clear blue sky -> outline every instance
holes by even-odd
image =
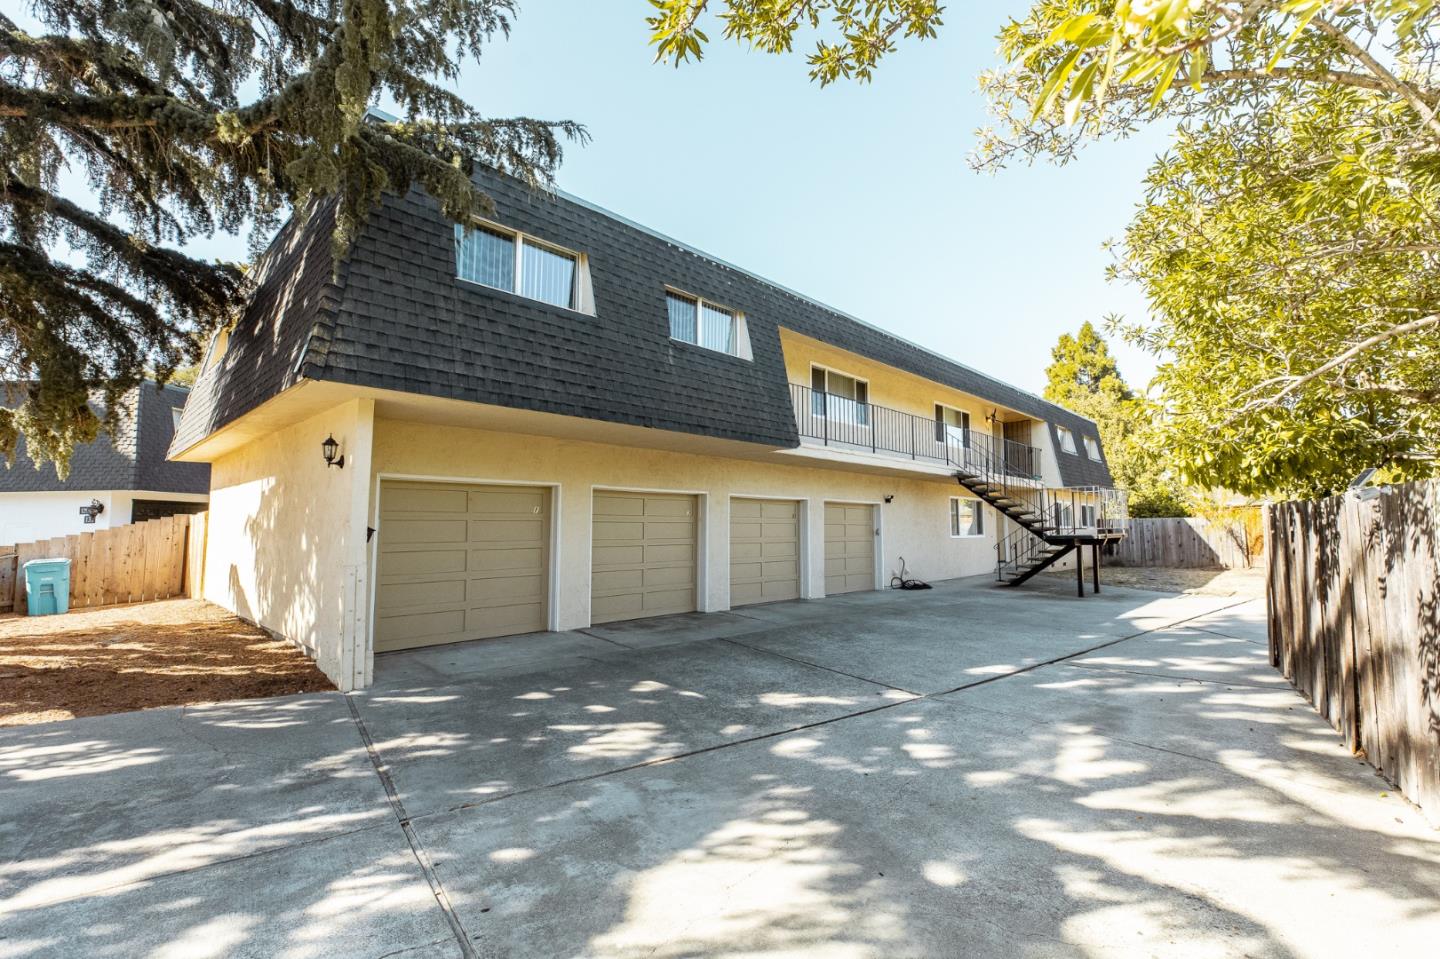
[[[1006,16],[1025,9],[1022,2],[953,5],[938,40],[903,46],[869,86],[843,82],[823,89],[808,79],[801,45],[791,57],[772,57],[716,39],[701,63],[674,68],[654,64],[643,19],[650,6],[643,0],[531,0],[523,6],[510,40],[496,42],[463,75],[459,90],[487,114],[576,119],[586,124],[594,138],[590,146],[570,149],[557,181],[562,188],[717,256],[1025,388],[1040,391],[1050,348],[1060,333],[1115,311],[1141,319],[1146,304],[1137,290],[1105,282],[1103,240],[1119,235],[1131,214],[1145,169],[1164,144],[1159,131],[1125,143],[1092,145],[1078,163],[1014,168],[994,176],[972,173],[964,161],[986,112],[975,78],[996,61],[994,35]],[[1154,372],[1150,356],[1114,343],[1126,378],[1141,387]]]
[[[1091,145],[1076,164],[1013,168],[994,176],[971,173],[965,159],[986,116],[975,78],[996,61],[994,35],[1006,16],[1026,8],[1023,0],[953,5],[938,40],[903,45],[868,86],[844,82],[822,89],[806,75],[803,44],[791,57],[771,57],[717,39],[702,62],[675,69],[654,64],[645,24],[646,0],[527,0],[508,40],[495,40],[478,64],[466,64],[458,89],[487,115],[574,119],[587,124],[594,142],[570,149],[557,180],[562,189],[1019,386],[1038,392],[1055,338],[1114,311],[1141,319],[1146,304],[1137,290],[1105,282],[1103,240],[1120,235],[1138,198],[1144,169],[1165,144],[1161,130],[1124,143]],[[1154,372],[1151,356],[1112,342],[1127,380],[1142,388]],[[243,239],[217,237],[190,244],[192,255],[245,259]]]

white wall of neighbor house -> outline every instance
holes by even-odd
[[[373,399],[354,399],[226,454],[212,463],[210,517],[206,557],[205,598],[301,646],[343,691],[369,683],[366,624],[368,613],[366,526],[372,462]],[[322,442],[333,434],[346,461],[343,468],[328,467],[322,456]]]
[[[192,502],[205,502],[209,496],[202,494],[125,490],[68,491],[9,493],[0,494],[0,545],[12,545],[100,530],[128,524],[131,520],[132,504],[135,499],[150,499]],[[105,507],[92,524],[86,524],[78,509],[89,505],[96,499]]]
[[[824,596],[825,502],[875,503],[878,508],[877,587],[898,571],[902,554],[911,576],[931,581],[989,572],[994,569],[995,515],[987,506],[982,537],[951,537],[949,498],[969,495],[948,478],[927,480],[578,441],[381,419],[376,422],[373,464],[377,479],[424,479],[440,481],[546,485],[556,487],[558,525],[551,562],[556,586],[552,629],[582,628],[590,624],[592,505],[596,488],[699,493],[700,522],[699,605],[704,612],[730,609],[729,558],[730,498],[757,497],[807,501],[802,593],[811,599]],[[376,525],[380,503],[374,503],[370,525]]]

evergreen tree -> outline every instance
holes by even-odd
[[[343,251],[383,192],[423,184],[453,219],[488,211],[491,203],[470,182],[472,163],[483,162],[538,184],[547,182],[561,158],[560,140],[585,136],[575,123],[486,118],[443,84],[457,78],[460,57],[476,58],[487,39],[509,31],[516,0],[32,0],[33,30],[0,13],[0,374],[18,407],[0,410],[0,452],[11,458],[22,432],[31,457],[65,463],[74,446],[91,440],[117,417],[122,396],[152,370],[163,379],[197,356],[206,334],[230,321],[246,290],[242,269],[192,258],[183,249],[193,237],[251,227],[254,240],[267,236],[281,217],[326,196],[337,198],[336,252]],[[382,96],[399,105],[404,118],[382,123],[366,113]],[[82,175],[88,186],[83,197],[62,192]]]
[[[1136,516],[1184,516],[1190,513],[1185,492],[1158,451],[1164,447],[1157,441],[1157,410],[1144,397],[1138,396],[1125,382],[1105,340],[1087,320],[1076,335],[1062,334],[1052,353],[1052,364],[1046,368],[1045,398],[1096,421],[1109,467],[1117,485],[1130,491],[1130,512]]]

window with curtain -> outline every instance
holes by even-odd
[[[968,413],[936,403],[935,408],[935,440],[942,443],[951,437],[958,439],[964,446],[969,446],[970,417]]]
[[[739,316],[736,311],[711,303],[700,298],[667,290],[666,297],[670,336],[674,339],[733,355],[741,355],[738,330]]]
[[[457,276],[461,279],[481,284],[568,309],[578,309],[579,256],[538,242],[523,235],[479,225],[468,228],[457,224],[455,229]]]
[[[523,242],[521,295],[555,305],[569,308],[573,306],[576,268],[576,257],[535,243],[527,239]]]
[[[979,501],[952,497],[950,501],[951,513],[951,537],[974,537],[983,535],[983,514]]]
[[[1077,452],[1074,434],[1068,428],[1062,427],[1057,427],[1061,448],[1064,452],[1073,454]]]
[[[816,415],[824,415],[836,420],[867,426],[869,422],[868,385],[866,381],[822,367],[812,366],[812,401]]]
[[[515,248],[514,237],[485,227],[474,227],[468,230],[462,225],[455,226],[457,257],[457,275],[463,279],[504,290],[514,293],[515,263]]]
[[[1087,456],[1092,460],[1097,462],[1101,460],[1101,456],[1098,442],[1093,438],[1088,436],[1083,438]]]
[[[697,343],[697,301],[668,291],[666,297],[670,331],[670,336],[675,339],[691,343]]]

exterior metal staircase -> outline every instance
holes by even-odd
[[[1099,590],[1098,564],[1100,547],[1127,534],[1128,514],[1125,491],[1095,487],[1044,488],[1040,476],[1037,449],[979,434],[964,436],[955,474],[958,483],[1016,526],[997,541],[997,579],[1006,586],[1017,586],[1073,553],[1077,556],[1077,585],[1083,596],[1083,547],[1091,545],[1095,592]]]

